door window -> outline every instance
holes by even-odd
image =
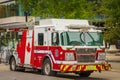
[[[44,41],[44,34],[42,33],[38,33],[38,45],[43,45]]]

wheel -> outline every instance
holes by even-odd
[[[89,77],[90,76],[92,72],[80,72],[79,75],[81,77]]]
[[[46,59],[43,63],[43,68],[42,73],[45,75],[53,76],[57,73],[54,71],[52,71],[51,64],[51,63],[49,59]]]
[[[10,61],[10,70],[12,71],[16,71],[16,62],[13,56],[12,59]]]

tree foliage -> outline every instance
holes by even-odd
[[[55,18],[72,18],[87,19],[93,19],[94,15],[94,12],[92,10],[93,3],[91,1],[85,0],[19,0],[23,5],[25,7],[23,7],[26,12],[27,10],[31,12],[32,14],[30,15],[36,16],[40,16],[44,18],[54,17]]]
[[[120,40],[120,7],[119,3],[120,5],[120,0],[107,0],[103,3],[105,4],[103,5],[105,9],[104,8],[105,12],[104,14],[107,16],[106,22],[106,26],[109,27],[110,27],[108,31],[106,31],[105,36],[105,40],[108,42],[112,44],[116,44],[118,39]]]
[[[104,37],[107,43],[108,42],[111,44],[117,44],[117,40],[119,40],[120,38],[120,28],[118,27],[112,27],[114,28],[110,28],[107,32],[106,30],[105,35]]]

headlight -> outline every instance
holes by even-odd
[[[98,60],[105,60],[106,58],[106,54],[104,53],[99,53],[98,56]]]
[[[70,52],[66,52],[65,55],[65,60],[67,61],[71,61],[75,60],[74,53]]]

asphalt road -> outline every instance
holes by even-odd
[[[0,80],[120,80],[120,63],[111,62],[113,63],[110,63],[114,66],[113,67],[112,71],[106,71],[100,72],[102,73],[96,72],[92,73],[90,77],[86,78],[82,78],[77,75],[71,74],[59,74],[55,76],[48,76],[42,75],[38,72],[28,71],[24,72],[10,71],[8,66],[2,65],[4,64],[0,65]]]

